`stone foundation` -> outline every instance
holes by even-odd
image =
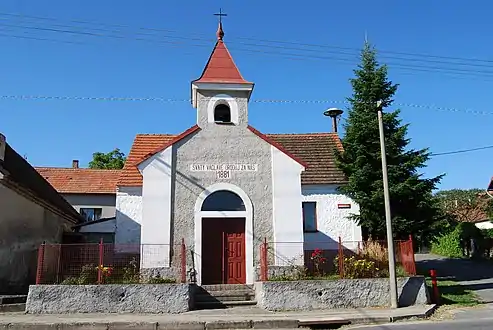
[[[280,281],[259,282],[255,284],[256,298],[259,307],[273,311],[281,311],[285,310],[300,311],[323,309],[350,308],[388,307],[390,302],[390,286],[388,278],[380,278],[376,279],[358,279],[324,280]],[[402,307],[414,305],[424,305],[430,302],[429,295],[425,283],[425,278],[420,276],[415,277],[399,278],[397,282],[399,298],[399,305]]]
[[[193,309],[193,285],[183,284],[148,284],[114,285],[30,285],[26,306],[26,312],[34,314],[90,313],[182,313]]]
[[[142,280],[146,281],[150,279],[151,278],[155,278],[159,277],[163,279],[175,279],[177,283],[181,281],[181,275],[179,270],[174,267],[161,267],[159,268],[141,268],[140,271],[140,275]]]

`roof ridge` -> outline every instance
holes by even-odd
[[[101,169],[83,168],[64,167],[57,167],[39,166],[34,166],[35,169],[43,169],[70,170],[77,170],[96,171],[106,171],[119,172],[123,170],[121,169]]]
[[[165,133],[137,133],[136,136],[175,136],[179,134]]]
[[[332,132],[306,132],[302,133],[264,133],[267,135],[277,135],[296,136],[307,136],[305,135],[319,136],[323,135],[338,136],[338,133]]]

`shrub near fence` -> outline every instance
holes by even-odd
[[[119,284],[152,283],[171,283],[186,282],[186,248],[183,243],[177,246],[163,245],[128,245],[106,244],[102,242],[98,244],[41,244],[38,253],[38,262],[36,284],[70,284],[77,285],[100,284]],[[154,268],[164,268],[170,266],[170,253],[174,254],[173,271],[173,276],[156,276],[143,278],[141,264],[150,265]]]
[[[388,250],[386,241],[343,241],[339,238],[339,242],[298,242],[294,243],[264,242],[260,249],[260,281],[275,280],[317,279],[328,278],[372,278],[389,276],[388,269]],[[398,276],[411,276],[416,275],[416,271],[412,237],[405,241],[394,241],[397,273]],[[303,266],[291,260],[284,257],[274,250],[275,246],[293,247],[303,251]],[[273,276],[269,269],[275,267],[281,267],[290,268],[289,275]]]

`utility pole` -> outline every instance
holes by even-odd
[[[379,127],[379,131],[381,151],[382,172],[383,180],[385,211],[387,235],[389,267],[391,308],[398,308],[397,282],[396,278],[395,261],[394,241],[393,238],[391,216],[390,202],[388,181],[386,157],[386,151],[385,144],[383,120],[382,101],[377,101],[377,110]]]

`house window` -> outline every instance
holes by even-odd
[[[102,211],[102,209],[100,208],[81,208],[80,210],[80,214],[84,217],[86,221],[93,221],[101,219]]]
[[[214,121],[217,123],[231,123],[231,112],[229,106],[226,104],[221,103],[216,106],[214,110]]]
[[[317,225],[316,206],[316,202],[302,202],[303,220],[303,228],[304,232],[316,232],[317,230]]]

